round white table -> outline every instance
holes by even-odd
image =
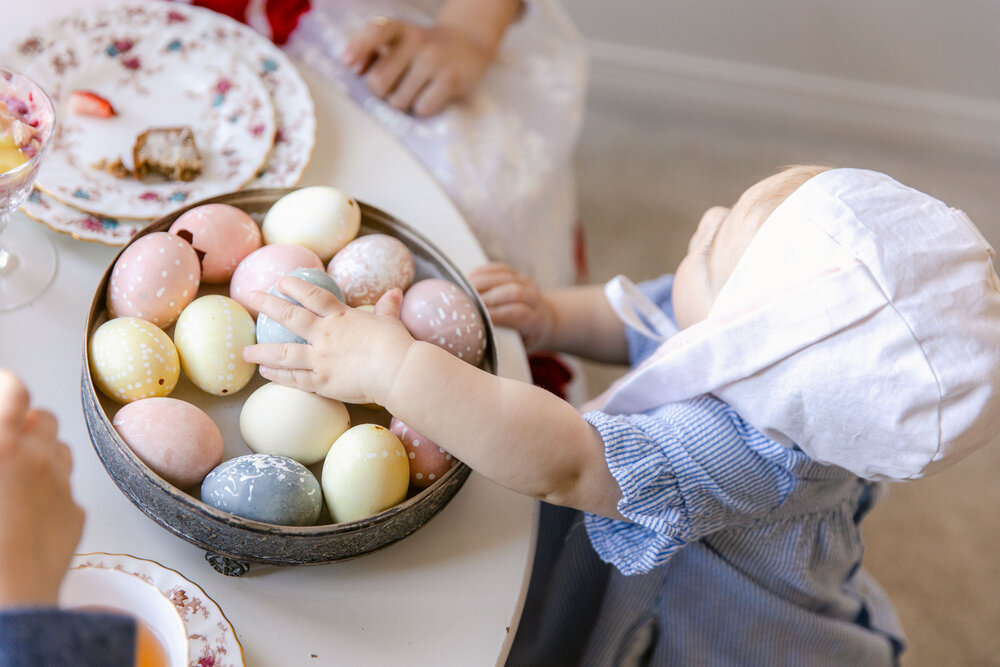
[[[73,491],[88,516],[78,551],[126,554],[163,563],[199,585],[224,610],[243,648],[245,665],[265,667],[308,665],[488,665],[503,663],[519,618],[533,557],[537,503],[473,474],[451,502],[416,533],[382,550],[342,563],[284,568],[254,564],[247,575],[235,579],[218,574],[204,559],[204,551],[167,532],[133,506],[108,475],[92,448],[81,409],[80,380],[86,318],[96,285],[119,249],[82,241],[45,229],[57,249],[59,266],[54,282],[33,304],[0,315],[0,365],[18,373],[28,385],[35,403],[57,413],[61,436],[74,453]],[[484,261],[484,254],[453,205],[424,168],[401,145],[354,104],[310,72],[302,70],[316,102],[318,120],[317,147],[301,184],[328,184],[401,218],[419,230],[465,271]],[[57,13],[84,7],[89,0],[47,0],[44,18],[32,3],[0,0],[7,40],[26,29]],[[498,331],[499,374],[527,381],[529,375],[523,348],[516,333]],[[40,225],[17,212],[10,225]]]

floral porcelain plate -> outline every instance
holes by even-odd
[[[264,163],[274,142],[275,118],[271,97],[259,76],[235,54],[209,41],[188,35],[180,28],[169,31],[144,29],[81,36],[57,44],[22,70],[44,88],[56,106],[57,128],[48,155],[38,174],[37,187],[63,202],[97,215],[136,219],[162,216],[184,203],[239,189],[251,180]],[[115,176],[95,165],[120,159],[128,169],[132,167],[132,148],[137,136],[151,128],[190,127],[203,160],[202,172],[189,182],[152,177]],[[109,100],[116,114],[107,118],[76,113],[69,108],[73,91],[91,91]]]
[[[291,187],[298,183],[309,162],[315,145],[316,121],[314,104],[308,88],[291,60],[271,42],[243,24],[209,10],[172,3],[141,2],[80,11],[52,21],[16,42],[14,52],[6,56],[6,61],[21,69],[63,41],[75,39],[82,35],[113,37],[115,33],[132,30],[171,30],[181,27],[185,33],[216,44],[238,54],[260,77],[271,96],[277,123],[274,144],[263,167],[245,187],[252,188]],[[91,214],[65,204],[37,189],[22,207],[26,214],[58,231],[70,234],[79,239],[113,245],[123,245],[150,221]]]
[[[60,598],[66,598],[68,593],[75,596],[74,607],[85,606],[88,588],[101,585],[100,577],[77,577],[78,581],[74,581],[74,575],[91,573],[93,569],[119,572],[134,576],[158,590],[173,607],[178,615],[187,638],[187,659],[184,663],[192,667],[242,667],[244,663],[243,651],[232,626],[217,604],[198,586],[175,571],[152,561],[121,554],[90,553],[76,555],[72,558]],[[136,592],[129,591],[118,582],[108,582],[108,591],[95,592],[94,606],[109,605],[112,583],[120,599],[130,599],[135,604],[147,605]],[[143,620],[156,617],[146,613],[146,608],[133,612]],[[161,627],[161,637],[169,647],[176,644],[165,637]],[[159,606],[160,600],[149,600],[149,607]],[[129,594],[131,598],[125,598],[123,592]]]

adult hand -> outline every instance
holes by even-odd
[[[50,412],[30,408],[29,394],[19,379],[8,371],[0,369],[0,608],[25,605],[56,605],[59,587],[82,531],[84,512],[73,500],[70,487],[71,451],[57,437],[57,420]]]

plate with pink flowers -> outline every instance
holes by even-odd
[[[294,63],[273,43],[243,24],[206,9],[173,3],[149,2],[130,2],[83,9],[54,19],[14,41],[14,50],[3,57],[14,69],[36,68],[82,39],[95,45],[97,61],[104,57],[134,66],[143,64],[142,52],[153,48],[153,65],[163,58],[150,43],[167,47],[167,56],[178,56],[181,48],[205,55],[196,62],[224,62],[233,55],[254,73],[266,90],[275,115],[272,143],[264,161],[242,188],[290,187],[298,183],[311,158],[315,143],[316,126],[315,109],[311,94]],[[97,205],[86,198],[92,194],[89,190],[63,187],[60,192],[46,191],[42,182],[21,208],[30,217],[78,239],[122,246],[153,219],[202,196],[199,192],[161,186],[159,192],[142,191],[141,206],[117,207],[114,215],[106,205]],[[122,186],[101,176],[102,182]],[[128,166],[127,155],[122,156],[123,165]],[[128,146],[129,137],[120,140]],[[63,59],[53,66],[62,67]]]
[[[46,90],[56,107],[57,129],[37,179],[37,187],[62,202],[92,214],[131,219],[158,218],[183,204],[242,188],[264,164],[275,140],[275,110],[263,81],[237,55],[211,42],[187,35],[180,28],[170,31],[139,28],[81,36],[61,42],[22,70]],[[200,163],[194,177],[147,175],[140,178],[133,160],[133,148],[141,135],[168,129],[189,134]],[[154,158],[170,163],[180,148],[176,138],[167,138],[151,150]]]

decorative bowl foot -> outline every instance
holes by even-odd
[[[211,552],[205,552],[205,560],[218,572],[227,576],[237,577],[245,575],[250,569],[249,563]]]

